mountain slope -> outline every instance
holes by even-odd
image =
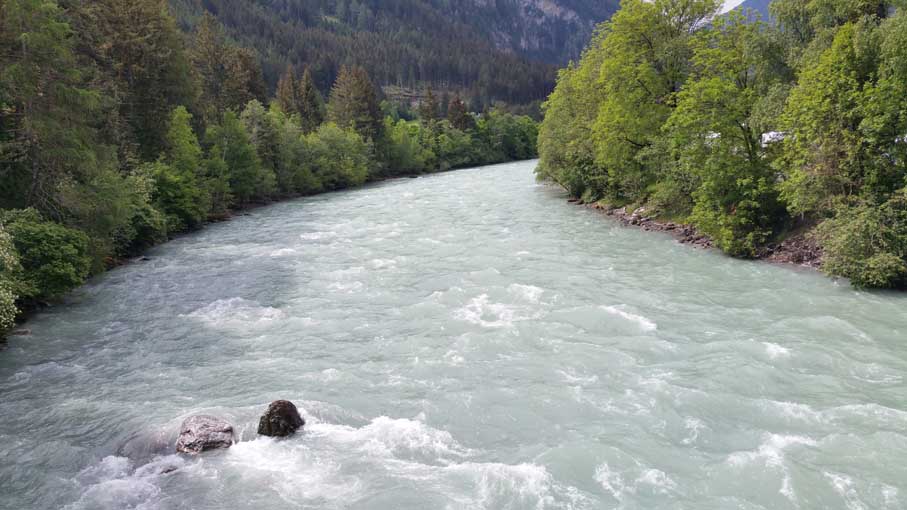
[[[428,85],[461,92],[483,105],[496,101],[522,104],[544,99],[553,87],[556,70],[552,63],[562,63],[577,55],[591,33],[595,23],[607,15],[609,4],[587,0],[467,0],[455,3],[443,0],[169,0],[184,30],[191,30],[204,12],[211,12],[227,29],[228,34],[242,45],[255,49],[261,56],[266,79],[272,87],[288,64],[299,68],[310,66],[320,89],[327,90],[343,64],[363,65],[378,84],[418,89]]]

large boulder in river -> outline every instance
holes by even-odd
[[[191,454],[195,454],[214,449],[229,448],[234,442],[234,433],[232,425],[222,419],[208,415],[198,415],[187,418],[182,424],[179,437],[176,444],[177,451]]]
[[[291,435],[304,425],[305,421],[300,415],[297,408],[292,402],[284,400],[279,400],[271,403],[265,413],[260,419],[258,430],[258,434],[266,436],[279,437],[285,437]]]

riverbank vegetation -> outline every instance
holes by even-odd
[[[540,131],[540,178],[553,180],[586,202],[601,201],[615,206],[646,207],[648,214],[689,222],[713,239],[715,245],[730,255],[752,259],[794,230],[808,229],[824,250],[823,270],[864,287],[903,288],[907,285],[907,16],[902,5],[887,1],[868,2],[776,0],[770,5],[771,19],[763,23],[751,11],[718,15],[721,3],[710,0],[624,0],[611,22],[603,23],[579,63],[561,71],[557,87],[545,105],[545,118]]]
[[[7,0],[0,4],[0,337],[20,312],[61,296],[91,276],[172,236],[228,216],[232,210],[273,200],[347,188],[372,180],[535,157],[536,122],[493,109],[480,114],[468,111],[459,95],[442,106],[431,92],[418,110],[381,101],[380,92],[363,67],[343,66],[325,101],[310,72],[287,68],[273,92],[265,84],[256,54],[231,42],[213,16],[204,17],[193,34],[182,34],[163,0],[77,2],[42,0]]]

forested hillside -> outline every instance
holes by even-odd
[[[601,28],[578,65],[562,70],[556,90],[548,101],[540,138],[540,176],[560,183],[574,195],[613,206],[647,207],[647,213],[692,223],[727,254],[754,258],[793,232],[810,231],[807,237],[819,243],[824,251],[823,267],[829,274],[849,277],[856,286],[907,287],[907,13],[893,2],[871,2],[775,0],[770,6],[773,24],[759,23],[739,12],[716,18],[720,4],[709,0],[624,0],[619,12]]]
[[[468,98],[475,110],[499,101],[515,104],[524,104],[543,99],[553,87],[557,69],[552,64],[560,65],[577,56],[590,37],[595,22],[603,20],[614,10],[614,3],[588,0],[528,0],[488,2],[477,0],[454,2],[431,0],[336,0],[251,2],[244,0],[171,0],[182,28],[190,32],[204,12],[212,12],[225,27],[229,36],[243,45],[256,50],[261,58],[266,82],[272,87],[287,65],[310,68],[318,87],[326,91],[342,65],[354,64],[364,66],[379,86],[392,85],[409,89],[421,89],[430,84],[437,89],[450,89]]]
[[[535,121],[493,109],[471,113],[464,98],[455,94],[443,102],[428,88],[417,111],[381,101],[380,91],[365,67],[341,65],[325,99],[309,68],[285,68],[275,89],[266,83],[257,51],[238,44],[211,14],[200,17],[189,34],[181,31],[165,0],[4,0],[0,5],[0,335],[13,324],[20,308],[33,308],[63,295],[90,276],[169,237],[229,216],[231,210],[276,199],[345,188],[382,178],[534,157],[537,132]]]

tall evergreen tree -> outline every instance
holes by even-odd
[[[420,101],[419,110],[420,119],[425,123],[429,124],[435,121],[439,118],[439,105],[436,97],[431,87],[428,87],[424,98]]]
[[[465,104],[460,97],[457,95],[449,102],[447,118],[454,127],[463,131],[470,129],[474,123],[472,118],[468,112]]]
[[[330,120],[344,128],[350,128],[356,131],[363,139],[377,142],[383,138],[383,118],[378,101],[376,90],[365,70],[360,67],[342,67],[332,90],[328,109]]]
[[[163,140],[170,112],[175,106],[191,104],[194,100],[195,88],[190,65],[178,28],[168,9],[166,0],[100,0],[93,2],[76,2],[69,12],[81,42],[91,50],[85,52],[105,74],[114,79],[104,85],[114,87],[108,94],[119,98],[119,115],[129,128],[129,137],[138,143],[139,154],[146,159],[154,158],[163,148]]]
[[[301,80],[296,88],[297,95],[297,106],[303,132],[307,134],[315,131],[325,121],[325,107],[323,99],[315,84],[310,68],[306,67]]]
[[[298,101],[297,84],[295,76],[295,72],[292,65],[288,65],[284,73],[281,77],[277,85],[276,98],[278,105],[283,112],[288,115],[299,114]]]
[[[86,84],[85,71],[79,64],[74,53],[75,38],[63,11],[53,0],[4,0],[0,5],[0,128],[0,203],[0,207],[17,207],[34,206],[59,219],[62,215],[59,206],[59,183],[66,179],[80,179],[99,164],[99,160],[109,149],[101,144],[93,122],[102,98]]]

